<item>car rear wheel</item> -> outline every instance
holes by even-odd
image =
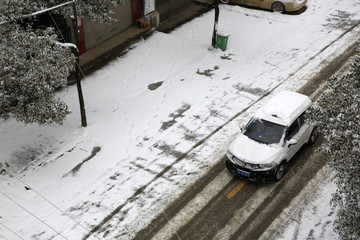
[[[221,3],[226,4],[228,4],[232,1],[230,0],[220,0]]]
[[[282,3],[278,2],[274,2],[271,7],[271,10],[274,12],[284,13],[285,11],[285,7]]]
[[[279,181],[284,175],[285,171],[285,162],[283,161],[277,168],[275,172],[274,179],[275,181]]]
[[[308,141],[310,145],[315,143],[317,139],[318,135],[318,131],[316,126],[312,131],[311,135],[310,136],[309,141]]]

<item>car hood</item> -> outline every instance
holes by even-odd
[[[278,145],[274,144],[269,145],[255,141],[242,134],[240,134],[232,143],[229,148],[229,151],[236,157],[241,160],[249,163],[260,164],[264,164],[272,162],[274,158],[278,155],[281,149]]]

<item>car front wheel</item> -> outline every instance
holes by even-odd
[[[275,181],[279,181],[284,175],[285,171],[285,162],[283,161],[276,169],[275,173],[274,178]]]
[[[274,2],[271,7],[271,10],[274,12],[284,13],[285,11],[285,7],[282,3],[278,2]]]

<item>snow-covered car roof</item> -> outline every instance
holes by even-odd
[[[293,121],[301,115],[306,109],[310,107],[312,103],[309,97],[305,96],[305,95],[290,91],[282,91],[273,97],[262,107],[258,111],[255,117],[277,123],[278,124],[286,126],[290,125]]]

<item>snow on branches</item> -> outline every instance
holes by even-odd
[[[60,43],[53,28],[39,29],[30,26],[37,13],[45,13],[50,12],[57,15],[70,16],[74,15],[72,0],[39,0],[35,1],[21,0],[16,1],[8,0],[3,0],[0,8],[0,118],[15,117],[19,122],[45,124],[56,123],[61,124],[70,111],[64,102],[55,97],[55,91],[66,86],[69,73],[74,68],[74,56],[71,51],[69,44]],[[78,15],[100,22],[109,22],[113,20],[110,8],[124,2],[124,0],[75,0]]]
[[[358,240],[360,237],[360,140],[360,47],[359,45],[358,53],[352,61],[351,68],[348,74],[340,76],[335,75],[328,81],[328,91],[321,96],[317,104],[313,106],[309,114],[311,119],[317,123],[326,140],[325,146],[321,149],[323,153],[328,154],[330,159],[330,164],[336,171],[337,176],[336,180],[338,187],[337,191],[334,196],[332,203],[339,207],[338,217],[335,223],[335,228],[341,239],[352,240]]]
[[[4,0],[3,6],[0,10],[0,22],[6,22],[16,20],[21,18],[22,16],[31,14],[32,13],[45,10],[53,7],[59,5],[64,4],[70,0],[40,0],[34,1],[22,0],[14,1],[8,0]],[[112,16],[111,8],[119,4],[124,4],[124,0],[77,0],[76,2],[77,12],[80,16],[85,17],[91,20],[101,22],[109,22],[116,20]],[[69,16],[73,15],[72,5],[68,5],[67,7],[62,7],[54,10],[55,13],[64,15],[65,16]]]
[[[70,49],[57,44],[56,37],[52,29],[36,30],[21,27],[16,24],[7,24],[0,28],[0,35],[3,36],[0,40],[0,79],[0,117],[4,118],[15,117],[18,121],[22,121],[28,123],[48,124],[53,122],[61,124],[66,116],[70,112],[66,104],[59,99],[55,97],[55,91],[62,88],[66,87],[70,69],[73,67],[71,63],[73,56]]]

